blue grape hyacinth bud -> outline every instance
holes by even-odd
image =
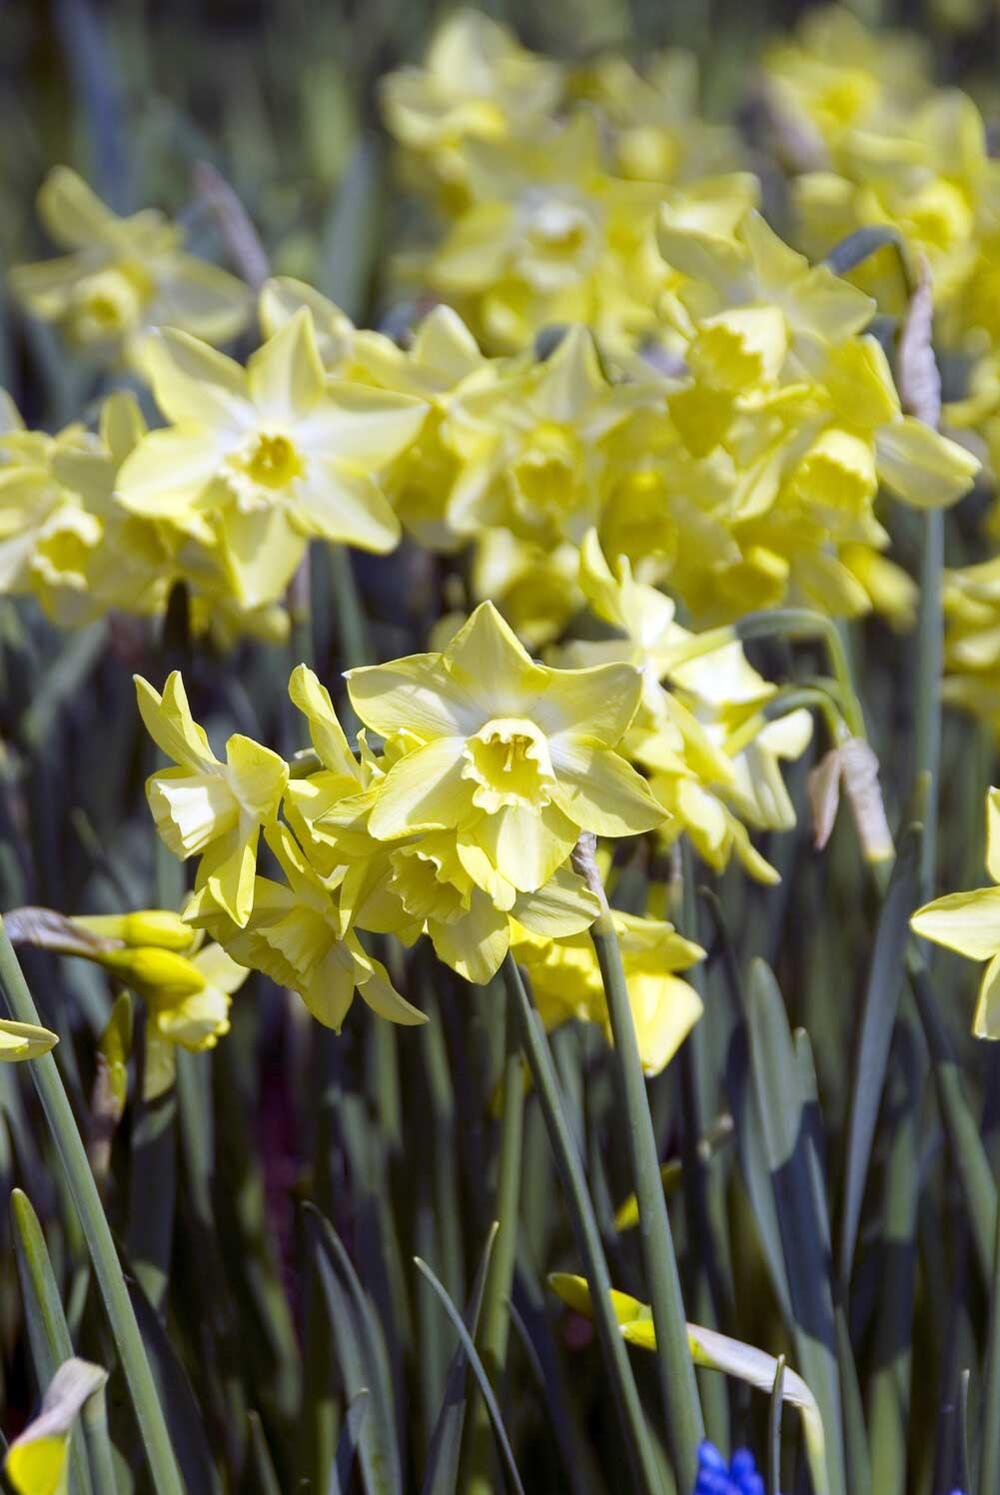
[[[757,1472],[754,1457],[746,1450],[737,1450],[728,1465],[723,1455],[710,1441],[704,1441],[699,1448],[699,1464],[697,1480],[692,1495],[766,1495],[763,1479]]]

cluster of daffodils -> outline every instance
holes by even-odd
[[[159,834],[176,856],[199,858],[185,922],[210,934],[232,959],[299,993],[317,1021],[339,1030],[356,994],[379,1016],[404,1024],[420,1023],[424,1015],[397,988],[375,952],[380,936],[393,935],[408,946],[426,934],[439,958],[470,982],[487,983],[511,948],[532,974],[540,1009],[551,1026],[573,1017],[607,1023],[598,968],[586,931],[602,910],[598,896],[571,864],[582,834],[614,839],[658,833],[669,817],[662,800],[629,759],[632,731],[647,731],[648,698],[658,683],[626,658],[570,669],[533,661],[490,603],[482,604],[441,653],[417,654],[346,674],[351,703],[363,725],[353,750],[338,721],[329,694],[312,671],[300,665],[290,678],[290,697],[305,719],[312,746],[290,763],[246,737],[231,736],[222,761],[192,717],[181,679],[171,674],[161,694],[139,678],[139,707],[150,734],[174,765],[151,776],[146,791]],[[678,974],[704,954],[663,921],[617,916],[644,1062],[650,1071],[663,1067],[700,1013],[700,1000]]]
[[[54,620],[72,625],[116,609],[159,617],[176,585],[186,586],[194,630],[278,638],[287,630],[286,596],[312,541],[388,553],[404,534],[447,557],[468,608],[489,596],[532,647],[556,641],[587,601],[581,582],[581,543],[595,529],[606,556],[673,596],[697,627],[790,602],[849,617],[877,608],[905,626],[916,603],[913,582],[889,557],[882,490],[918,507],[950,505],[971,487],[980,464],[969,450],[903,411],[888,355],[869,330],[876,300],[786,245],[758,212],[759,188],[731,133],[699,120],[691,61],[676,53],[652,60],[642,75],[616,56],[572,68],[525,51],[508,32],[478,13],[460,12],[443,26],[424,63],[384,79],[383,106],[410,181],[425,196],[436,235],[432,249],[407,261],[422,302],[441,300],[399,340],[360,328],[313,287],[282,277],[266,282],[258,306],[261,344],[242,364],[211,346],[246,323],[247,295],[181,251],[176,231],[153,211],[120,221],[63,168],[42,187],[41,216],[73,255],[15,271],[13,288],[27,308],[124,357],[148,389],[152,429],[129,394],[110,394],[93,431],[74,425],[54,436],[24,431],[8,401],[0,437],[0,591],[34,593]],[[780,49],[767,64],[775,106],[845,152],[854,133],[890,127],[930,85],[838,15],[822,16],[800,45]],[[912,250],[928,252],[937,297],[952,306],[954,271],[917,234]],[[973,402],[980,429],[1000,400],[984,372]],[[983,266],[991,263],[983,210],[969,231]],[[839,26],[854,40],[831,63],[817,61]],[[109,344],[91,335],[101,315],[117,329]],[[981,193],[993,167],[983,156]]]
[[[443,25],[422,66],[403,69],[383,80],[382,100],[386,124],[401,146],[405,174],[423,193],[438,236],[431,250],[411,256],[402,267],[408,277],[459,309],[486,347],[499,352],[518,352],[542,326],[584,321],[610,343],[631,342],[656,326],[655,304],[666,274],[655,252],[655,216],[666,185],[692,183],[700,193],[710,189],[705,177],[728,170],[741,153],[734,134],[699,117],[697,68],[683,52],[658,55],[641,74],[622,56],[608,56],[574,68],[528,52],[506,30],[477,11],[460,11]]]

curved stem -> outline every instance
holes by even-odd
[[[109,1227],[81,1137],[54,1058],[49,1054],[31,1062],[31,1072],[82,1227],[135,1411],[157,1495],[185,1495],[148,1360]],[[0,983],[8,1012],[17,1021],[39,1024],[39,1014],[0,918]]]

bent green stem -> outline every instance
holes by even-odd
[[[610,1277],[593,1206],[587,1189],[582,1162],[562,1109],[554,1066],[541,1021],[530,1000],[513,956],[508,952],[502,969],[511,1013],[518,1026],[522,1048],[532,1075],[560,1176],[591,1296],[596,1328],[631,1464],[635,1488],[649,1495],[657,1495],[662,1482],[624,1340],[612,1306]]]
[[[49,1054],[31,1062],[31,1073],[85,1237],[134,1408],[153,1481],[157,1495],[185,1495],[149,1363],[108,1224],[80,1134],[54,1058]],[[8,1012],[17,1021],[39,1024],[39,1015],[12,946],[0,918],[0,983]]]

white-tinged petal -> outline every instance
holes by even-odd
[[[390,840],[419,831],[454,828],[470,814],[472,786],[462,777],[461,770],[464,760],[465,739],[461,737],[439,737],[403,757],[390,770],[382,784],[369,820],[369,833],[378,840]]]
[[[640,774],[620,755],[593,742],[563,737],[552,741],[552,759],[557,778],[553,799],[574,824],[599,835],[622,836],[644,833],[662,823],[666,814]]]
[[[145,371],[151,383],[158,406],[171,423],[217,428],[237,436],[255,428],[258,419],[247,394],[246,374],[240,364],[191,335],[173,328],[164,328],[148,339],[143,348]]]
[[[385,738],[404,733],[428,740],[444,736],[470,736],[483,726],[489,715],[445,668],[440,654],[427,653],[408,656],[382,665],[350,669],[345,675],[352,704],[362,722]]]
[[[249,395],[257,409],[259,422],[262,428],[286,432],[309,417],[324,395],[325,375],[316,346],[313,320],[308,310],[303,307],[248,359],[246,378]]]

